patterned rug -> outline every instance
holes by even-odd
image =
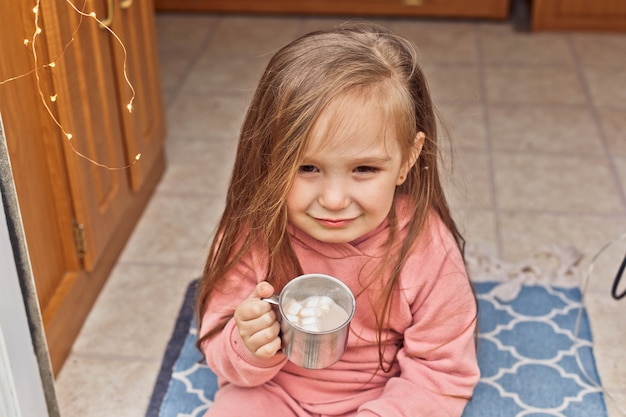
[[[467,254],[468,264],[479,302],[479,325],[478,358],[482,376],[471,400],[462,417],[545,417],[550,416],[573,417],[603,417],[607,413],[593,354],[592,337],[587,314],[581,307],[581,293],[577,286],[574,266],[576,259],[575,252],[559,250],[550,252],[553,259],[556,255],[557,268],[547,267],[536,259],[531,262],[512,265],[499,262],[492,257],[479,252]],[[216,377],[206,366],[199,364],[201,357],[195,347],[196,329],[193,317],[193,282],[187,292],[145,417],[201,417],[211,405],[217,386]]]

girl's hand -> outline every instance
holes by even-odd
[[[281,341],[279,337],[280,326],[276,319],[274,311],[269,303],[260,299],[272,296],[274,289],[270,284],[264,281],[259,283],[249,297],[240,304],[235,311],[234,316],[238,330],[246,347],[259,358],[269,358],[275,355],[277,351],[281,348]]]

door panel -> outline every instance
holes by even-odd
[[[23,39],[32,39],[34,27],[32,7],[22,2],[5,2],[0,15],[0,37],[2,44],[0,51],[0,82],[4,82],[0,87],[0,113],[4,123],[5,131],[30,257],[39,302],[42,312],[47,309],[65,275],[80,269],[80,262],[76,254],[72,225],[73,206],[64,164],[63,146],[58,129],[43,107],[33,73],[33,58],[29,49],[24,47]],[[52,88],[48,72],[42,69],[42,89],[49,92]],[[45,62],[49,61],[45,43],[40,42],[37,49],[39,57]],[[30,74],[10,81],[6,80],[24,74]]]
[[[74,198],[76,222],[84,229],[84,245],[83,261],[86,271],[92,271],[124,214],[131,197],[126,171],[120,168],[127,165],[120,119],[116,99],[117,91],[110,39],[111,35],[92,20],[79,16],[66,2],[55,2],[59,9],[53,10],[49,6],[43,9],[46,30],[66,35],[46,39],[51,56],[63,56],[63,61],[56,66],[54,79],[58,97],[56,105],[64,130],[72,135],[71,140],[65,141],[65,152],[71,189]],[[88,4],[99,17],[107,13],[105,0],[99,0]],[[79,28],[70,34],[63,28]],[[68,49],[64,48],[73,36],[74,40]],[[55,4],[46,1],[42,6]]]
[[[534,0],[532,10],[532,30],[581,30],[604,31],[626,31],[626,1],[620,0],[598,0],[593,2],[584,0]]]
[[[144,182],[149,170],[159,156],[165,132],[165,124],[159,72],[154,70],[159,67],[154,17],[154,6],[152,1],[140,0],[122,0],[117,4],[121,7],[116,11],[118,18],[114,19],[112,27],[122,40],[126,48],[127,70],[129,79],[134,87],[135,93],[132,113],[125,110],[132,96],[122,72],[125,57],[122,48],[114,45],[119,104],[119,108],[123,110],[121,114],[126,144],[127,160],[133,162],[137,154],[141,154],[140,159],[130,167],[130,177],[132,189],[137,192]]]
[[[592,2],[587,0],[572,0],[562,1],[562,0],[558,2],[558,14],[566,16],[579,16],[584,18],[589,16],[600,17],[609,17],[622,16],[626,15],[626,3],[622,0],[597,0]]]

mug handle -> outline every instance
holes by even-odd
[[[271,304],[276,314],[277,321],[282,324],[282,317],[280,311],[280,305],[279,303],[280,295],[275,294],[270,297],[260,299],[270,304]]]
[[[264,301],[274,305],[279,306],[279,295],[277,295],[275,294],[270,297],[266,298],[262,298],[261,301]]]

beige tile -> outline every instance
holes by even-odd
[[[563,246],[572,246],[585,255],[585,260],[580,262],[587,262],[602,246],[618,237],[621,230],[626,230],[626,216],[576,215],[571,215],[513,211],[500,211],[499,218],[500,233],[502,240],[502,257],[508,261],[520,261],[531,257],[546,246],[558,245]]]
[[[198,269],[202,268],[214,230],[222,210],[224,202],[223,196],[217,194],[192,196],[161,193],[154,196],[137,226],[121,257],[119,262],[130,263],[144,263],[161,264],[173,266],[186,266]]]
[[[170,134],[179,137],[199,137],[216,136],[237,138],[250,98],[246,94],[218,95],[213,94],[197,95],[185,94],[187,95],[179,95],[171,105],[167,112],[168,125]]]
[[[181,193],[190,195],[199,194],[214,194],[225,195],[231,175],[235,157],[237,141],[233,139],[215,140],[195,139],[184,139],[168,142],[168,168],[158,187],[158,192],[173,193]]]
[[[482,99],[478,68],[473,65],[436,66],[426,63],[422,67],[428,83],[433,100],[438,104],[449,102],[477,102]]]
[[[271,56],[280,48],[295,39],[300,32],[302,25],[301,19],[295,18],[288,19],[270,16],[221,16],[220,21],[216,28],[208,45],[208,51],[216,56]]]
[[[172,52],[165,54],[161,54],[159,68],[160,68],[161,82],[162,88],[165,90],[174,90],[179,86],[186,75],[192,63],[193,58],[181,54],[177,52]]]
[[[444,157],[441,166],[444,188],[450,205],[455,208],[464,208],[493,209],[493,199],[489,158],[484,152],[480,152],[465,150],[459,150],[452,158],[448,157]]]
[[[129,360],[152,360],[160,362],[174,328],[175,321],[183,301],[188,284],[200,274],[191,268],[171,267],[152,265],[119,264],[115,268],[86,321],[73,348],[73,353],[79,355],[97,355],[101,357],[119,358],[123,357]]]
[[[164,107],[166,110],[169,106],[174,100],[176,96],[176,92],[175,89],[163,89],[162,93],[163,95],[163,99]]]
[[[158,192],[162,193],[189,196],[202,196],[207,195],[219,201],[224,201],[228,187],[232,169],[233,168],[222,165],[217,156],[207,157],[207,165],[201,164],[173,165],[169,167],[158,188]],[[211,165],[210,161],[218,161],[218,165]]]
[[[584,104],[586,100],[581,84],[575,71],[561,68],[529,67],[493,67],[485,67],[485,80],[488,103],[558,104]]]
[[[468,246],[477,246],[489,248],[493,253],[497,253],[498,248],[497,227],[496,215],[494,210],[474,209],[458,209],[452,208],[453,215],[462,234]]]
[[[211,163],[216,162],[217,165],[231,167],[234,160],[239,137],[221,136],[211,134],[204,137],[190,137],[170,135],[166,143],[166,147],[168,167],[177,165],[198,164],[207,164],[207,158],[211,158]]]
[[[484,109],[482,103],[474,103],[468,102],[464,103],[446,102],[440,104],[438,110],[440,121],[438,128],[439,134],[442,139],[442,146],[447,146],[446,137],[450,140],[453,146],[458,149],[487,150],[487,144],[484,114]]]
[[[479,29],[483,58],[484,62],[488,64],[507,64],[527,66],[550,66],[573,67],[573,58],[568,45],[566,36],[558,33],[544,33],[538,32],[530,33],[515,31],[511,25],[493,24],[482,24]]]
[[[590,111],[586,108],[558,106],[489,106],[489,126],[491,142],[494,149],[537,152],[542,154],[548,152],[577,155],[604,155],[605,151],[598,128]]]
[[[576,213],[623,214],[624,208],[618,193],[618,187],[612,174],[610,166],[606,158],[581,155],[566,157],[535,154],[516,154],[497,152],[493,153],[494,169],[498,206],[506,210],[531,210],[556,211],[568,214]]]
[[[608,68],[588,67],[583,70],[586,81],[589,87],[589,91],[594,104],[600,106],[612,107],[622,111],[626,110],[626,69],[622,67],[618,68]]]
[[[614,156],[612,159],[618,175],[621,186],[622,195],[626,196],[626,157]]]
[[[610,152],[613,155],[617,155],[626,156],[626,111],[622,110],[600,107],[597,110],[603,130],[604,136]]]
[[[213,30],[217,21],[217,17],[204,14],[188,14],[166,13],[161,12],[156,14],[155,18],[158,47],[161,54],[167,54],[174,52],[182,56],[193,57],[206,40],[208,36]]]
[[[449,64],[454,63],[475,64],[477,60],[476,35],[476,25],[462,22],[423,21],[409,20],[400,20],[391,22],[390,29],[399,35],[409,40],[415,44],[420,54],[420,61],[426,65],[431,64]]]
[[[217,90],[226,91],[245,92],[251,96],[257,85],[268,61],[268,57],[228,56],[217,58],[210,54],[204,54],[195,64],[194,68],[190,72],[181,88],[183,92],[205,93]]]
[[[585,66],[590,67],[610,67],[623,68],[626,64],[626,35],[621,33],[574,33],[570,35],[577,55],[577,59]]]
[[[619,390],[613,389],[605,392],[605,399],[608,413],[608,417],[622,417],[626,416],[626,390]]]
[[[166,13],[157,13],[156,18],[156,26],[159,55],[159,63],[162,88],[167,92],[177,88],[196,59],[198,54],[215,24],[216,18],[211,16],[197,15],[190,16]]]
[[[97,358],[84,358],[70,357],[56,381],[56,392],[61,416],[110,417],[144,417],[160,365],[160,361],[151,362],[104,360]]]

